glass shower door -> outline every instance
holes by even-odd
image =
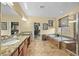
[[[76,54],[79,55],[79,13],[77,13],[76,16]]]

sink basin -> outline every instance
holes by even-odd
[[[14,40],[5,41],[1,42],[1,46],[5,46],[14,44],[18,42],[19,42],[19,40],[13,39]]]

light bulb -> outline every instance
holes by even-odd
[[[26,21],[26,18],[24,17],[21,18],[23,19],[21,20]]]

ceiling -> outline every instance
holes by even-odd
[[[14,12],[16,11],[12,9],[9,5],[5,5],[1,4],[1,13],[5,15],[17,16],[19,16],[17,12]]]
[[[79,3],[77,2],[21,2],[20,4],[25,13],[30,16],[37,16],[50,17],[58,17],[63,15],[68,11],[74,7],[77,6],[79,6]],[[40,7],[41,7],[41,8],[40,9]]]
[[[25,14],[29,16],[36,16],[49,17],[54,17],[55,18],[63,15],[68,11],[74,7],[77,6],[79,6],[79,2],[19,2],[20,5]],[[7,5],[3,5],[2,3],[1,8],[2,11],[0,11],[4,14],[16,16],[19,16],[19,14],[9,6]],[[40,7],[41,7],[41,8],[40,9]]]

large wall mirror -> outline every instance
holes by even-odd
[[[11,22],[11,35],[16,34],[14,33],[18,34],[19,32],[19,22]]]
[[[1,30],[7,30],[7,22],[1,22]]]

